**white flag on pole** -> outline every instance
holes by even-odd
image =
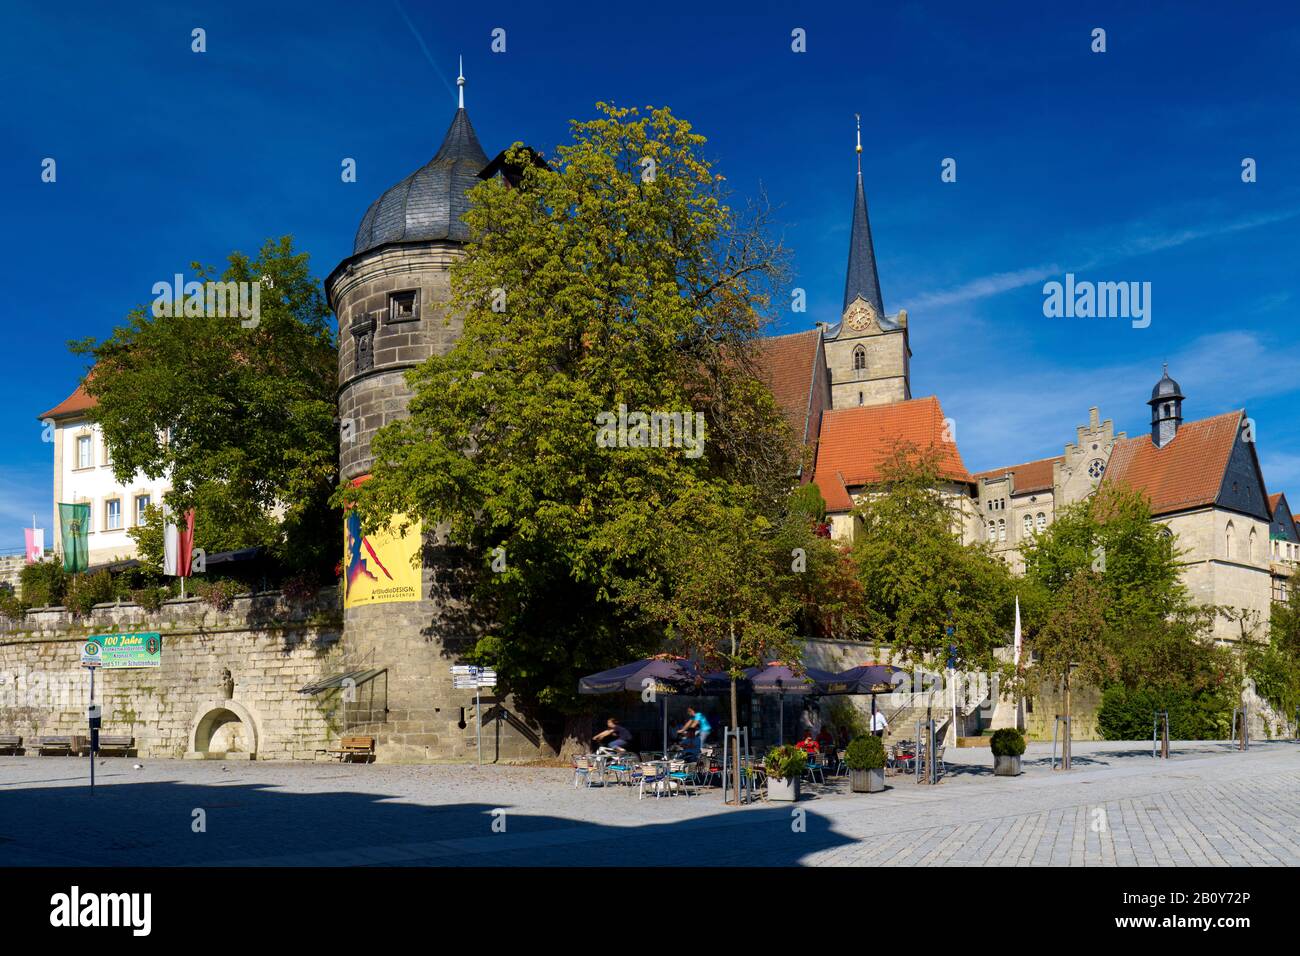
[[[1022,638],[1020,610],[1017,595],[1015,603],[1014,655],[1014,661],[1017,668],[1019,668],[1022,650]]]

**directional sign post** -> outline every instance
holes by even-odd
[[[475,690],[476,710],[476,731],[478,758],[478,764],[482,766],[481,688],[486,687],[495,687],[497,683],[497,676],[494,670],[471,665],[453,665],[451,669],[454,689],[471,689]]]

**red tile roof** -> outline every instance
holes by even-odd
[[[945,419],[938,398],[929,397],[875,406],[862,406],[830,410],[823,415],[814,478],[831,511],[846,510],[847,489],[878,483],[882,478],[880,466],[891,457],[896,443],[911,443],[921,450],[936,448],[941,450],[940,468],[944,478],[967,483],[973,482],[955,443],[945,435]]]
[[[84,381],[69,396],[56,406],[38,416],[39,419],[68,417],[83,413],[97,406],[97,400],[85,392]]]
[[[977,480],[986,479],[999,479],[1009,472],[1013,474],[1014,494],[1051,490],[1054,486],[1054,463],[1065,461],[1063,456],[1054,457],[976,473],[973,477]]]
[[[1279,492],[1269,496],[1268,501],[1270,517],[1271,516],[1275,515],[1278,506],[1284,494]]]
[[[1150,500],[1153,514],[1160,515],[1213,504],[1218,497],[1244,412],[1240,410],[1184,424],[1173,439],[1162,448],[1156,448],[1149,434],[1117,442],[1110,458],[1104,479],[1104,483],[1123,483],[1145,494]]]
[[[820,329],[760,339],[759,370],[771,389],[779,407],[800,441],[811,439],[816,436],[807,434],[809,410],[814,368],[820,340]]]

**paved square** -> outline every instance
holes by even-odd
[[[107,759],[98,764],[96,794],[89,796],[87,759],[0,757],[0,866],[197,865],[743,865],[1196,866],[1300,865],[1300,744],[1266,741],[1241,754],[1225,743],[1178,743],[1169,762],[1151,760],[1149,744],[1076,743],[1075,769],[1067,774],[1048,769],[1050,745],[1030,744],[1021,778],[995,778],[988,750],[950,751],[949,773],[938,786],[917,785],[911,777],[891,777],[883,794],[850,794],[844,780],[809,787],[798,805],[759,804],[738,810],[722,806],[718,790],[705,790],[697,798],[643,799],[623,787],[575,789],[565,769],[534,767],[400,766]]]

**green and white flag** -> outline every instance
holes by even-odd
[[[86,570],[88,566],[88,535],[90,519],[90,503],[59,503],[58,508],[61,527],[64,567],[65,571],[78,572]]]

